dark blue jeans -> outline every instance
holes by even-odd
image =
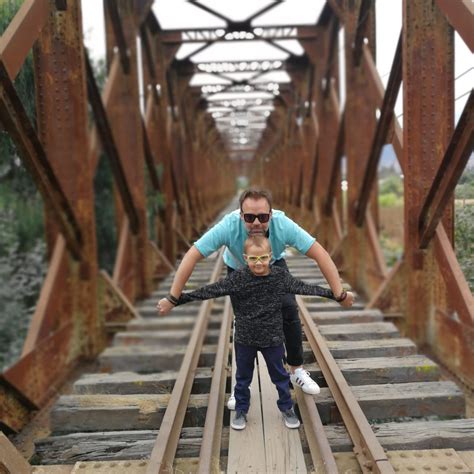
[[[283,329],[285,337],[286,357],[287,363],[291,366],[299,366],[303,364],[302,328],[299,316],[295,295],[291,294],[285,294],[282,298]],[[273,265],[276,265],[289,271],[285,260],[283,258],[274,262]],[[234,269],[227,267],[228,273],[231,273]]]
[[[261,352],[265,360],[271,380],[276,386],[279,396],[277,404],[280,411],[285,411],[293,406],[289,388],[289,375],[283,365],[284,348],[283,343],[277,346],[265,348],[259,348],[240,344],[236,342],[234,344],[236,359],[236,384],[234,390],[234,394],[236,401],[236,411],[248,412],[250,403],[250,392],[249,387],[252,381],[254,369],[254,363],[257,356],[257,351]]]

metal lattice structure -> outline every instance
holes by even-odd
[[[403,1],[403,26],[385,91],[375,66],[375,2],[368,0],[329,0],[315,25],[252,27],[252,17],[237,23],[222,15],[228,28],[163,31],[148,0],[105,1],[107,56],[107,80],[101,94],[83,46],[80,2],[69,0],[26,0],[0,40],[0,122],[11,137],[45,201],[49,268],[20,360],[1,375],[0,405],[2,426],[19,432],[34,409],[44,406],[77,363],[84,358],[93,358],[105,345],[105,325],[134,317],[133,301],[150,294],[155,277],[172,268],[180,250],[205,228],[235,193],[235,176],[247,172],[252,182],[271,189],[278,207],[288,211],[329,249],[351,285],[369,300],[368,306],[403,316],[398,320],[405,333],[430,351],[472,391],[474,301],[453,250],[453,191],[473,148],[473,99],[472,91],[458,124],[454,127],[453,35],[456,30],[472,52],[474,48],[473,10],[469,0]],[[379,244],[376,175],[382,145],[392,143],[405,178],[404,256],[389,273]],[[98,271],[95,229],[93,182],[101,152],[108,158],[114,176],[118,246],[113,275]],[[192,56],[210,45],[231,40],[262,41],[276,45],[279,40],[298,39],[305,52],[298,56],[287,50],[286,60],[191,62]],[[30,122],[12,83],[31,48],[35,65],[37,127]],[[156,191],[163,193],[165,204],[156,222],[157,242],[150,241],[146,221],[145,174]],[[342,156],[347,160],[348,202],[343,206],[340,188]],[[264,79],[267,71],[286,71],[292,81],[279,84]],[[204,43],[198,50],[178,60],[175,53],[181,44]],[[404,106],[403,124],[394,115],[394,106],[402,81]],[[195,86],[189,84],[194,73],[212,74],[215,80]],[[141,40],[144,70],[137,72],[136,36]],[[142,76],[145,89],[145,111],[140,111],[138,81]],[[343,46],[346,66],[345,78],[340,74],[337,56]],[[345,80],[347,94],[342,112],[338,84]],[[236,93],[235,101],[218,98],[222,92]],[[339,29],[344,28],[344,45],[339,45]],[[89,126],[88,104],[95,118]],[[251,77],[228,76],[252,72]],[[164,168],[159,178],[157,164]]]

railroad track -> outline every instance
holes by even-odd
[[[465,405],[462,391],[450,380],[441,380],[440,368],[428,358],[417,353],[417,348],[409,339],[402,338],[394,325],[383,320],[383,316],[378,310],[365,310],[360,302],[350,310],[341,311],[339,304],[314,298],[298,298],[305,333],[304,352],[305,364],[322,388],[316,399],[296,390],[295,396],[303,423],[299,430],[287,430],[279,418],[275,402],[276,394],[260,361],[254,378],[249,425],[244,432],[229,431],[229,412],[224,405],[231,388],[231,310],[228,298],[178,307],[167,317],[156,317],[156,300],[167,293],[171,280],[170,276],[151,297],[137,306],[142,319],[133,320],[113,337],[113,344],[99,356],[100,372],[82,376],[74,385],[73,393],[59,397],[51,414],[51,435],[36,442],[36,461],[44,465],[58,464],[92,472],[158,472],[159,466],[168,471],[174,468],[187,472],[207,472],[220,470],[230,472],[309,472],[313,470],[319,472],[472,472],[473,462],[474,432],[474,419],[464,419]],[[189,288],[199,286],[226,274],[219,256],[200,262],[190,281]],[[309,258],[288,257],[289,266],[294,276],[316,283],[324,282]]]

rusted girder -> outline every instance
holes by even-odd
[[[0,430],[7,432],[19,432],[25,425],[29,421],[31,412],[39,408],[5,378],[1,373],[0,375]]]
[[[114,0],[107,0],[107,6],[112,24],[113,29],[115,38],[119,52],[122,68],[125,74],[128,74],[130,70],[129,52],[124,33],[116,1]]]
[[[337,181],[340,173],[341,161],[344,149],[344,143],[345,111],[343,111],[339,121],[339,125],[336,144],[333,157],[330,177],[326,199],[324,207],[324,211],[327,216],[331,216],[333,205],[333,201],[335,196],[338,183]]]
[[[146,61],[145,62],[147,66],[148,72],[151,78],[156,82],[157,77],[153,55],[150,44],[148,36],[147,27],[143,23],[140,28],[140,36],[142,48],[143,53]]]
[[[353,63],[355,67],[359,67],[362,55],[362,49],[367,29],[368,20],[370,11],[372,6],[372,0],[362,0],[361,7],[360,5],[359,15],[353,48]]]
[[[15,143],[20,153],[21,159],[33,177],[44,199],[50,206],[59,227],[65,238],[68,248],[76,260],[80,260],[82,255],[82,238],[81,231],[73,210],[49,162],[44,149],[33,126],[30,121],[5,67],[4,63],[0,59],[0,121]]]
[[[472,0],[436,0],[437,5],[457,32],[462,38],[472,52],[474,52],[474,29],[473,25],[474,11]]]
[[[129,219],[131,228],[133,233],[137,233],[139,228],[139,217],[129,188],[127,182],[126,177],[115,142],[105,109],[103,105],[101,97],[95,81],[91,65],[86,52],[85,58],[88,92],[89,98],[94,114],[97,126],[106,155],[110,162],[111,168],[126,212]]]
[[[338,18],[334,16],[331,23],[326,58],[326,66],[324,74],[324,97],[329,96],[331,78],[334,62],[337,61],[336,55],[338,54],[337,43],[338,36],[339,30],[339,23]]]
[[[20,452],[15,447],[12,443],[4,434],[0,432],[0,473],[30,474],[32,472],[32,468],[28,462]]]
[[[359,227],[363,225],[370,196],[371,191],[376,177],[377,167],[381,150],[386,141],[387,135],[393,120],[393,114],[396,101],[400,87],[402,78],[402,34],[400,33],[398,42],[383,102],[379,120],[376,128],[369,157],[367,161],[361,187],[360,187],[356,210],[356,223]]]
[[[420,241],[420,248],[425,249],[428,245],[435,234],[436,228],[442,217],[445,208],[454,191],[456,185],[472,153],[474,144],[474,93],[471,89],[470,95],[448,146],[446,152],[437,172],[422,208],[419,219]]]
[[[151,148],[146,127],[142,117],[143,140],[144,142],[144,154],[150,179],[154,189],[159,192],[161,188],[159,179],[157,173],[156,174],[155,162]]]
[[[0,38],[0,56],[11,80],[13,81],[18,73],[28,53],[31,49],[39,34],[48,19],[49,11],[49,5],[48,0],[25,0],[17,13],[3,34]]]

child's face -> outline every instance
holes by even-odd
[[[263,276],[268,275],[270,271],[269,267],[271,258],[271,251],[267,246],[263,247],[264,248],[251,245],[247,249],[246,255],[244,253],[244,258],[248,264],[249,268],[255,275],[259,276]]]

